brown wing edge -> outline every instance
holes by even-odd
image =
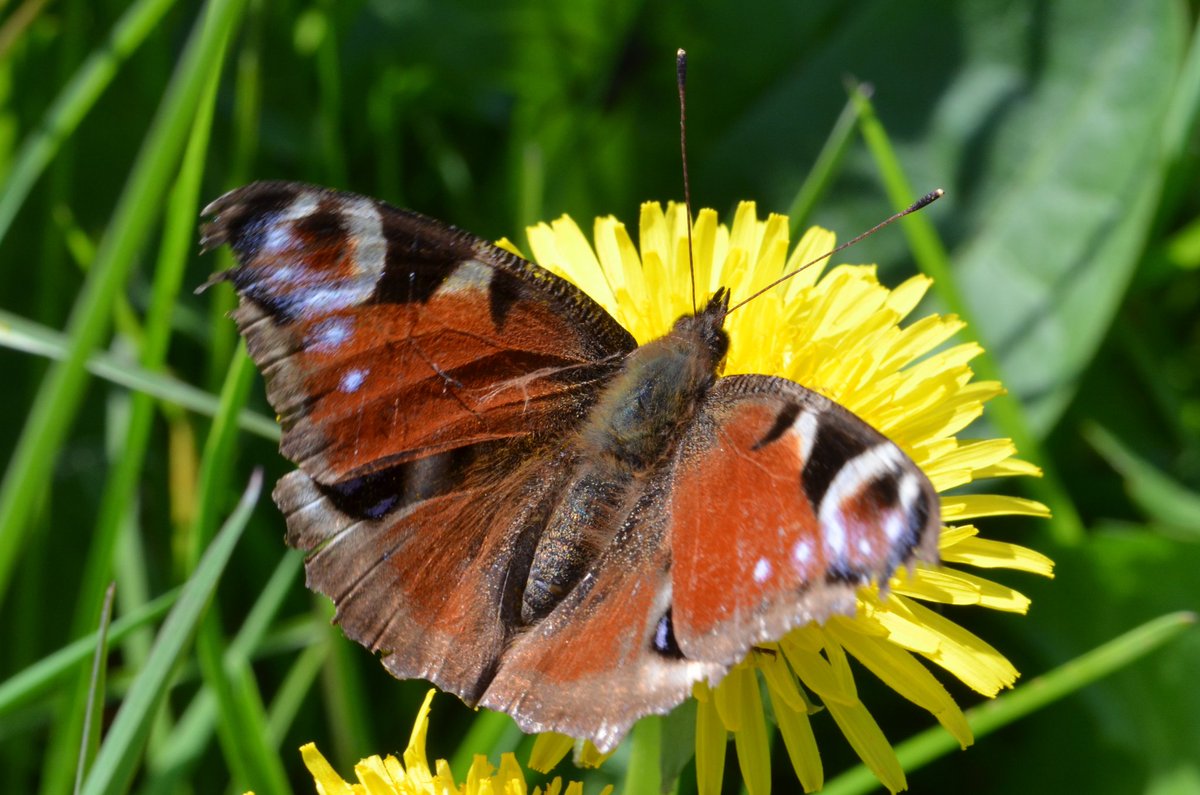
[[[494,461],[477,463],[474,470],[447,487],[418,483],[428,491],[408,500],[389,498],[386,489],[374,488],[357,515],[352,515],[337,488],[321,485],[300,470],[282,478],[272,495],[287,519],[287,544],[305,553],[306,586],[329,597],[337,607],[334,620],[349,638],[380,655],[382,664],[397,678],[424,678],[474,706],[493,678],[505,649],[519,630],[520,597],[536,537],[539,515],[559,484],[553,473],[537,476],[514,457],[506,471]],[[414,480],[437,480],[437,472],[415,473]]]

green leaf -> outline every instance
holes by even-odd
[[[1085,427],[1084,432],[1086,438],[1114,469],[1124,476],[1126,489],[1130,497],[1149,519],[1175,529],[1193,541],[1200,541],[1200,496],[1160,471],[1134,453],[1113,434],[1101,426],[1092,424]]]
[[[993,165],[985,170],[974,198],[975,232],[955,252],[961,277],[980,324],[977,331],[1000,359],[1007,386],[1023,399],[1034,427],[1045,433],[1061,414],[1084,367],[1090,362],[1114,318],[1154,218],[1165,167],[1159,133],[1172,98],[1172,85],[1184,52],[1186,24],[1179,5],[1171,2],[1113,3],[1102,9],[1090,1],[1047,5],[1046,27],[1070,26],[1073,35],[1051,40],[1051,49],[1040,56],[1041,71],[1031,74],[1026,53],[1019,50],[988,65],[989,81],[977,86],[991,98],[980,103],[1002,113],[1003,123],[986,133]],[[1010,12],[1001,19],[980,19],[981,26],[990,22],[1026,25]]]
[[[835,17],[832,30],[820,32],[799,62],[786,69],[742,111],[706,163],[718,182],[736,185],[770,206],[786,207],[821,140],[844,103],[843,78],[848,74],[873,86],[876,111],[896,142],[898,156],[919,195],[935,187],[946,188],[947,196],[927,213],[949,246],[957,277],[979,324],[967,331],[996,355],[1006,384],[1027,407],[1033,430],[1043,436],[1056,421],[1111,324],[1150,231],[1166,166],[1161,137],[1191,26],[1181,4],[1170,0],[1142,2],[1071,0],[1046,4],[1028,0],[1001,4],[975,0],[956,4],[864,4]],[[848,238],[891,213],[881,196],[875,166],[861,151],[847,158],[847,167],[814,220]],[[844,260],[896,268],[908,260],[898,235],[885,233],[859,245]]]
[[[1160,617],[1134,629],[1044,675],[1023,684],[1013,691],[965,712],[968,721],[977,740],[988,734],[1056,701],[1156,650],[1196,624],[1197,615],[1190,612],[1179,612]],[[906,771],[913,771],[940,757],[959,750],[958,742],[940,726],[928,730],[896,746],[896,753]],[[878,782],[873,773],[864,766],[860,766],[829,782],[824,791],[828,795],[870,792],[877,788]]]

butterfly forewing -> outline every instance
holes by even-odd
[[[438,222],[364,197],[293,183],[256,183],[226,195],[205,209],[214,220],[202,230],[205,248],[228,242],[240,265],[226,274],[244,300],[235,316],[267,381],[269,397],[285,429],[281,451],[319,482],[328,483],[475,443],[530,434],[578,418],[595,392],[594,384],[610,375],[635,342],[597,305],[569,283],[482,240]]]

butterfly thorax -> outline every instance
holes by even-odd
[[[636,349],[627,356],[621,371],[601,394],[590,412],[582,434],[582,445],[616,469],[636,473],[652,468],[670,456],[680,427],[690,421],[700,401],[715,382],[721,362],[728,348],[728,338],[721,326],[724,316],[724,305],[718,298],[697,315],[679,318],[668,334]]]
[[[575,442],[576,472],[551,510],[539,541],[525,585],[522,615],[527,623],[548,614],[577,582],[595,555],[608,545],[622,522],[619,514],[633,509],[628,498],[644,490],[634,486],[648,481],[670,462],[679,440],[715,381],[729,344],[722,326],[727,308],[726,294],[722,291],[698,314],[678,319],[669,333],[628,353],[621,370],[596,399]]]

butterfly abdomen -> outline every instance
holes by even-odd
[[[654,474],[667,465],[703,399],[716,380],[716,372],[726,349],[726,337],[720,326],[725,314],[722,298],[696,316],[681,318],[670,333],[627,354],[621,370],[604,389],[588,414],[581,432],[574,442],[577,448],[579,473],[564,491],[538,542],[530,568],[523,599],[522,619],[529,624],[548,614],[585,573],[598,553],[608,546],[630,509],[630,496],[644,487]]]

